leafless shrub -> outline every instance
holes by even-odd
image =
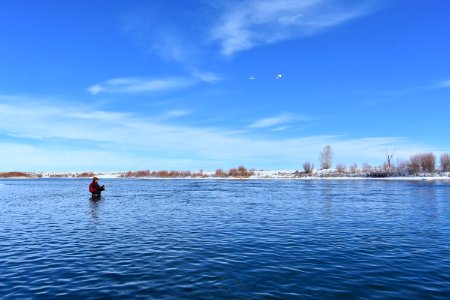
[[[30,177],[29,173],[21,172],[13,171],[15,172],[1,172],[0,174],[0,178],[4,178],[17,177]]]
[[[408,166],[409,174],[417,174],[420,172],[421,168],[421,163],[419,155],[413,155],[415,156],[411,156],[409,162]]]
[[[350,171],[352,174],[356,174],[358,172],[358,168],[356,163],[353,163],[350,167]]]
[[[247,174],[248,170],[247,172],[247,169],[243,166],[242,165],[238,167],[238,171],[241,176],[242,174],[242,176]]]
[[[82,172],[84,173],[77,174],[76,178],[77,177],[94,177],[95,175],[95,173],[91,172]]]
[[[171,173],[167,170],[161,170],[156,172],[152,172],[148,175],[146,173],[148,172],[142,172],[142,175],[138,177],[149,177],[149,176],[154,177],[167,178],[171,177],[170,174]]]
[[[329,145],[325,145],[319,157],[320,165],[322,169],[330,169],[332,165],[332,158],[333,154],[332,151],[332,147]]]
[[[450,154],[446,153],[445,153],[441,155],[440,160],[440,167],[443,172],[450,172]]]
[[[336,166],[336,172],[341,175],[345,174],[346,170],[346,166],[344,164],[340,163],[339,162]]]
[[[247,170],[246,167],[245,167],[241,165],[241,166],[238,167],[237,170],[235,169],[231,169],[236,171],[233,172],[233,174],[230,169],[230,176],[235,177],[247,178],[255,174],[253,170]]]
[[[175,178],[196,177],[203,176],[202,173],[192,173],[189,171],[173,171],[175,170],[170,171],[166,170],[154,171],[144,170],[141,170],[137,171],[129,171],[122,175],[121,177],[132,178],[140,178],[144,177],[153,178]]]
[[[411,156],[410,159],[408,166],[409,172],[411,174],[416,174],[416,175],[421,172],[431,173],[435,172],[436,167],[435,166],[436,159],[434,154],[432,153],[422,153]]]
[[[230,168],[228,171],[227,177],[229,176],[234,177],[238,177],[238,172],[236,168]]]
[[[414,155],[413,158],[415,164],[417,164],[418,163],[420,167],[420,171],[424,172],[431,173],[435,171],[435,165],[436,159],[434,154],[432,153],[419,153],[421,154]]]
[[[150,177],[151,174],[150,171],[146,170],[139,170],[141,171],[136,171],[135,173],[135,177]],[[166,170],[165,172],[167,172]]]
[[[422,171],[429,173],[431,173],[435,172],[436,168],[436,158],[434,154],[432,153],[426,153],[421,155],[421,165]]]
[[[217,177],[224,178],[228,177],[241,178],[248,178],[254,175],[254,171],[253,169],[247,170],[247,168],[243,166],[239,166],[238,168],[232,168],[228,170],[228,172],[223,171],[222,169],[217,169],[214,176]]]
[[[221,169],[217,169],[215,173],[215,177],[226,177],[226,175],[227,175],[225,171]]]
[[[304,172],[307,174],[311,174],[314,168],[314,164],[310,162],[305,162],[303,165]]]
[[[397,164],[395,168],[396,175],[399,176],[406,176],[410,174],[409,169],[409,162],[406,160],[398,160]]]

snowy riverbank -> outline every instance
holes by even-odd
[[[363,180],[372,179],[395,180],[450,180],[450,172],[421,173],[413,175],[397,176],[388,172],[382,173],[371,173],[359,171],[342,173],[332,169],[327,170],[316,170],[310,173],[307,173],[296,170],[253,170],[244,176],[235,175],[231,176],[217,176],[216,171],[193,171],[177,172],[173,171],[168,173],[154,172],[149,174],[145,173],[142,174],[118,171],[114,172],[0,172],[0,178],[72,178],[90,178],[94,176],[104,179],[129,178],[148,179],[282,179],[315,180],[319,179],[330,180]]]

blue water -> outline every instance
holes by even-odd
[[[126,299],[356,299],[450,299],[450,182],[359,180],[334,181],[330,180],[252,180],[248,181],[214,180],[145,180],[105,179],[100,182],[109,186],[99,202],[90,201],[87,189],[90,180],[70,179],[38,179],[34,180],[0,180],[0,299],[34,298]]]

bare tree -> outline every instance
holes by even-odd
[[[418,155],[413,155],[412,157],[411,155],[408,165],[408,169],[410,174],[412,174],[416,175],[420,172],[421,168],[420,156]]]
[[[409,161],[407,160],[398,160],[397,163],[396,170],[397,176],[405,176],[409,175]]]
[[[447,153],[443,153],[440,158],[440,166],[442,171],[445,172],[449,172],[450,170],[450,155]]]
[[[341,163],[338,163],[336,166],[336,172],[341,175],[345,174],[346,170],[347,169],[345,165]]]
[[[314,168],[314,164],[310,162],[306,162],[303,164],[303,168],[306,174],[311,174]]]
[[[319,157],[320,164],[322,169],[330,169],[332,165],[332,158],[333,154],[332,151],[332,147],[329,145],[325,145]]]
[[[391,154],[388,154],[387,149],[386,148],[386,163],[385,165],[388,170],[391,169],[392,165],[392,160],[394,153],[393,151]]]
[[[226,173],[223,169],[217,169],[215,173],[215,177],[226,177],[227,174]]]
[[[433,173],[435,170],[435,163],[436,159],[433,153],[420,153],[410,157],[409,169],[411,174],[416,174],[420,172]]]
[[[422,171],[429,173],[431,173],[435,172],[436,167],[435,166],[436,162],[436,158],[434,154],[432,153],[423,153],[425,154],[421,154],[421,165]]]

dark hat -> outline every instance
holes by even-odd
[[[93,177],[93,181],[98,180],[98,178],[97,177]]]

